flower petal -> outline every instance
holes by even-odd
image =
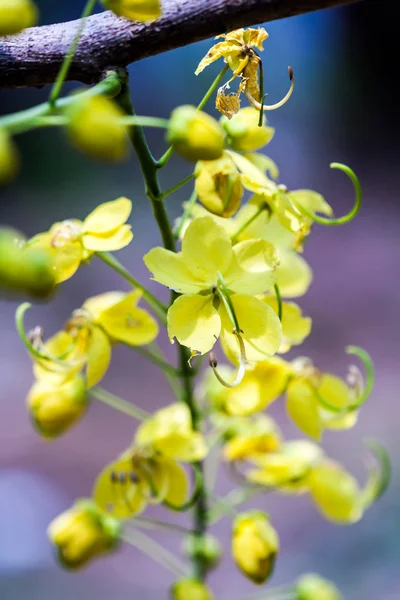
[[[182,253],[175,253],[160,247],[156,247],[149,251],[144,257],[144,261],[147,267],[153,274],[154,280],[180,293],[187,294],[195,293],[201,290],[203,285],[200,281],[199,283],[189,270],[183,260]]]
[[[108,337],[98,326],[92,326],[90,333],[90,339],[87,360],[87,384],[89,388],[98,383],[104,376],[108,368],[111,358],[111,345]]]
[[[276,277],[282,297],[287,298],[293,298],[301,296],[307,292],[312,280],[312,271],[308,264],[303,258],[293,251],[278,247],[278,254],[280,263],[276,271]]]
[[[277,352],[281,344],[282,338],[282,329],[279,319],[272,309],[261,300],[251,296],[239,294],[235,294],[231,296],[232,304],[233,304],[240,328],[243,333],[243,339],[245,347],[247,360],[258,362],[270,357]],[[221,340],[223,348],[229,359],[236,363],[238,362],[240,356],[237,336],[231,332],[233,327],[224,307],[220,305],[219,312],[221,316],[222,323]]]
[[[116,200],[101,204],[92,211],[86,218],[83,223],[82,229],[82,233],[87,233],[102,234],[113,231],[123,225],[129,217],[132,209],[132,202],[128,199],[123,197]]]
[[[102,312],[106,310],[112,306],[122,301],[126,296],[125,292],[115,291],[103,293],[87,299],[84,303],[82,307],[83,311],[88,311],[93,322],[97,323]],[[140,298],[140,292],[134,292],[139,298]]]
[[[295,303],[291,302],[282,302],[282,321],[283,342],[278,352],[283,353],[288,352],[292,346],[301,344],[310,333],[312,324],[311,318],[307,317],[303,317],[300,307]],[[275,296],[268,296],[263,298],[263,301],[267,303],[278,315],[278,303]]]
[[[132,240],[134,236],[132,234],[130,225],[122,225],[122,226],[113,231],[110,235],[87,233],[82,236],[82,244],[86,249],[95,252],[100,251],[113,251],[121,249],[127,246]]]
[[[153,341],[158,335],[158,325],[156,321],[145,309],[135,307],[138,300],[138,293],[134,292],[125,296],[120,302],[113,305],[103,311],[99,317],[98,321],[111,338],[133,346],[138,345],[147,344]]]
[[[216,44],[210,49],[206,55],[200,62],[195,72],[195,76],[202,72],[205,68],[218,59],[226,56],[239,54],[243,51],[239,44],[234,42],[230,43],[224,41]]]
[[[79,267],[82,257],[82,244],[78,241],[67,241],[61,246],[57,247],[53,245],[53,234],[49,232],[37,235],[30,243],[35,247],[42,248],[49,252],[52,260],[52,268],[55,274],[56,283],[60,283],[72,277]]]
[[[211,350],[220,334],[221,328],[221,320],[219,315],[213,304],[213,296],[189,295],[183,295],[175,300],[174,304],[170,308],[168,312],[168,334],[171,340],[175,338],[183,345],[187,346],[193,351],[197,353],[204,354]]]
[[[250,240],[241,242],[235,245],[233,249],[234,257],[228,270],[224,275],[225,282],[228,288],[234,292],[239,293],[245,293],[251,295],[259,294],[272,289],[275,281],[274,270],[279,263],[275,247],[269,242],[260,239],[258,240]]]
[[[320,440],[323,432],[323,425],[320,418],[319,407],[316,397],[310,385],[302,379],[298,378],[289,383],[287,391],[286,409],[290,417],[299,428],[303,432],[314,439]]]
[[[201,217],[193,220],[186,231],[182,244],[182,258],[185,264],[192,274],[195,279],[204,282],[203,289],[211,287],[216,283],[218,276],[218,271],[224,273],[228,268],[230,264],[232,256],[232,244],[230,238],[225,230],[217,224],[212,217]]]
[[[164,463],[164,469],[166,469],[168,473],[168,489],[164,498],[169,503],[176,507],[182,506],[186,501],[188,490],[188,481],[186,472],[177,462],[165,457],[159,457],[158,460],[162,459]]]
[[[322,195],[314,191],[301,189],[302,190],[295,190],[290,192],[289,195],[290,200],[294,202],[299,209],[304,208],[309,212],[314,213],[321,213],[325,215],[331,216],[333,213],[331,206],[326,202]]]

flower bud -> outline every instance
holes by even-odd
[[[205,584],[195,579],[190,578],[186,578],[180,580],[174,584],[171,590],[171,600],[214,600],[214,596]]]
[[[296,600],[343,600],[343,597],[337,588],[329,581],[316,574],[311,573],[300,577],[295,586]]]
[[[255,109],[251,107],[247,107],[242,109],[230,119],[226,117],[222,117],[220,121],[222,126],[228,134],[228,143],[231,148],[238,152],[251,152],[259,149],[270,142],[275,132],[274,128],[266,126],[266,120],[264,116],[262,127],[258,127],[260,113]]]
[[[240,175],[234,163],[228,154],[224,154],[221,158],[213,161],[202,161],[196,164],[196,177],[195,188],[200,201],[207,210],[216,215],[227,218],[236,213],[240,206],[243,190]]]
[[[80,419],[86,410],[88,403],[85,381],[83,375],[76,375],[62,383],[55,383],[51,380],[43,379],[37,380],[31,388],[27,398],[27,406],[34,423],[42,436],[46,438],[54,438],[61,435]]]
[[[68,126],[68,134],[72,144],[80,150],[98,160],[109,162],[119,162],[126,158],[129,146],[126,126],[122,124],[121,120],[124,116],[122,110],[111,100],[102,96],[94,96],[75,103],[70,112],[70,120]]]
[[[316,465],[312,470],[309,476],[308,481],[312,498],[321,512],[327,519],[340,524],[353,523],[357,521],[361,518],[363,512],[361,491],[355,478],[340,466],[332,461],[325,460]]]
[[[161,15],[161,9],[160,0],[102,0],[102,2],[106,8],[113,11],[116,15],[124,17],[131,20],[135,20],[143,22],[154,20]]]
[[[59,560],[66,568],[77,569],[84,566],[95,557],[110,551],[118,545],[120,534],[120,525],[117,520],[100,512],[91,500],[80,500],[69,510],[56,517],[48,527],[48,536],[57,549]]]
[[[270,523],[268,516],[264,513],[257,511],[251,511],[240,515],[236,518],[233,525],[232,552],[235,562],[242,572],[255,583],[260,584],[266,581],[272,573],[274,566],[277,553],[279,549],[279,541],[277,533]]]
[[[190,561],[194,562],[198,561],[205,565],[207,571],[214,569],[218,566],[222,557],[222,549],[218,540],[212,534],[208,534],[201,537],[194,535],[190,535],[185,538],[183,544],[183,551]]]
[[[32,26],[36,24],[38,15],[37,9],[34,3],[30,0],[0,0],[0,35],[3,36],[17,33],[24,29]]]
[[[216,159],[222,156],[224,145],[224,133],[220,125],[214,118],[190,105],[186,105],[176,108],[172,113],[169,122],[167,134],[167,140],[182,157],[190,161],[207,160],[207,161]]]
[[[19,166],[19,158],[17,150],[13,142],[6,130],[0,129],[0,184],[7,184],[14,178]],[[1,9],[0,11],[0,23],[1,21]]]
[[[53,292],[55,285],[55,276],[53,270],[53,262],[51,258],[50,253],[43,249],[24,245],[24,240],[21,233],[10,228],[0,228],[0,291],[4,290],[8,292],[22,292],[36,298],[46,298]]]

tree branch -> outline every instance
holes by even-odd
[[[146,25],[119,18],[108,11],[89,17],[67,78],[89,84],[98,81],[104,71],[114,67],[123,67],[142,58],[157,54],[235,29],[330,7],[351,3],[358,0],[163,0],[163,16],[156,21]],[[10,88],[32,86],[40,86],[54,82],[63,59],[73,40],[79,21],[30,28],[17,35],[0,38],[0,88]]]

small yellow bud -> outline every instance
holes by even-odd
[[[182,157],[190,161],[206,160],[208,161],[216,159],[222,156],[224,145],[224,133],[222,128],[214,118],[190,105],[186,105],[176,108],[172,113],[169,122],[167,134],[167,140]]]
[[[260,584],[266,581],[270,576],[273,570],[277,553],[279,549],[279,541],[277,533],[270,523],[268,516],[264,513],[257,511],[251,511],[240,515],[236,518],[233,525],[232,552],[234,560],[243,573],[255,583]]]
[[[186,579],[182,579],[175,583],[171,590],[171,600],[215,600],[213,595],[206,585],[195,579],[187,578]]]
[[[266,126],[266,120],[264,116],[262,127],[258,126],[260,112],[250,106],[242,109],[230,119],[224,116],[220,121],[228,136],[228,142],[231,148],[238,152],[251,152],[259,149],[270,142],[275,132],[274,128]]]
[[[207,210],[216,215],[227,218],[236,213],[240,206],[243,190],[240,175],[233,161],[229,155],[225,153],[221,158],[213,161],[200,161],[196,166],[196,177],[195,188],[200,201]]]
[[[55,383],[51,380],[43,379],[36,381],[30,390],[27,399],[27,406],[34,423],[43,437],[52,438],[57,437],[61,435],[80,419],[86,410],[88,403],[85,380],[82,375],[76,375],[62,383]]]
[[[35,25],[37,21],[38,13],[36,6],[31,0],[0,0],[0,35],[3,36],[17,33],[24,29]]]
[[[19,156],[16,148],[12,140],[6,131],[0,128],[0,184],[7,184],[14,178],[19,166]],[[1,25],[1,8],[0,10],[0,27]]]
[[[0,228],[0,291],[4,290],[12,293],[17,292],[27,294],[35,298],[46,298],[53,292],[55,285],[55,278],[53,272],[53,262],[50,255],[46,250],[25,245],[22,234],[10,228]]]
[[[183,544],[183,548],[184,554],[188,557],[190,561],[201,561],[206,567],[207,571],[216,568],[220,563],[222,556],[222,548],[217,538],[211,534],[207,534],[201,537],[194,535],[190,535],[185,538]]]
[[[131,20],[135,20],[143,22],[154,20],[161,15],[161,7],[160,0],[101,0],[106,8],[112,10],[116,15],[124,17]]]
[[[100,512],[91,500],[80,500],[69,510],[56,517],[48,527],[48,537],[57,548],[59,560],[66,568],[75,569],[85,566],[90,560],[115,548],[118,544],[120,536],[120,525],[117,520]]]
[[[121,120],[124,116],[123,111],[111,100],[102,96],[93,96],[75,104],[71,110],[68,128],[68,134],[72,144],[80,150],[96,159],[103,161],[117,162],[121,161],[127,157],[129,145],[126,126],[122,124]]]
[[[296,593],[295,600],[343,600],[343,597],[337,588],[329,581],[316,574],[311,573],[303,576],[296,582],[295,593]]]

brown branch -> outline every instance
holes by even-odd
[[[353,0],[163,0],[163,16],[155,22],[145,25],[118,18],[108,11],[89,17],[67,79],[89,84],[97,81],[106,69],[118,66],[123,67],[140,59],[195,42],[234,29],[357,1]],[[10,88],[42,85],[54,82],[62,61],[71,44],[78,26],[78,21],[31,28],[19,34],[0,39],[0,88]]]

